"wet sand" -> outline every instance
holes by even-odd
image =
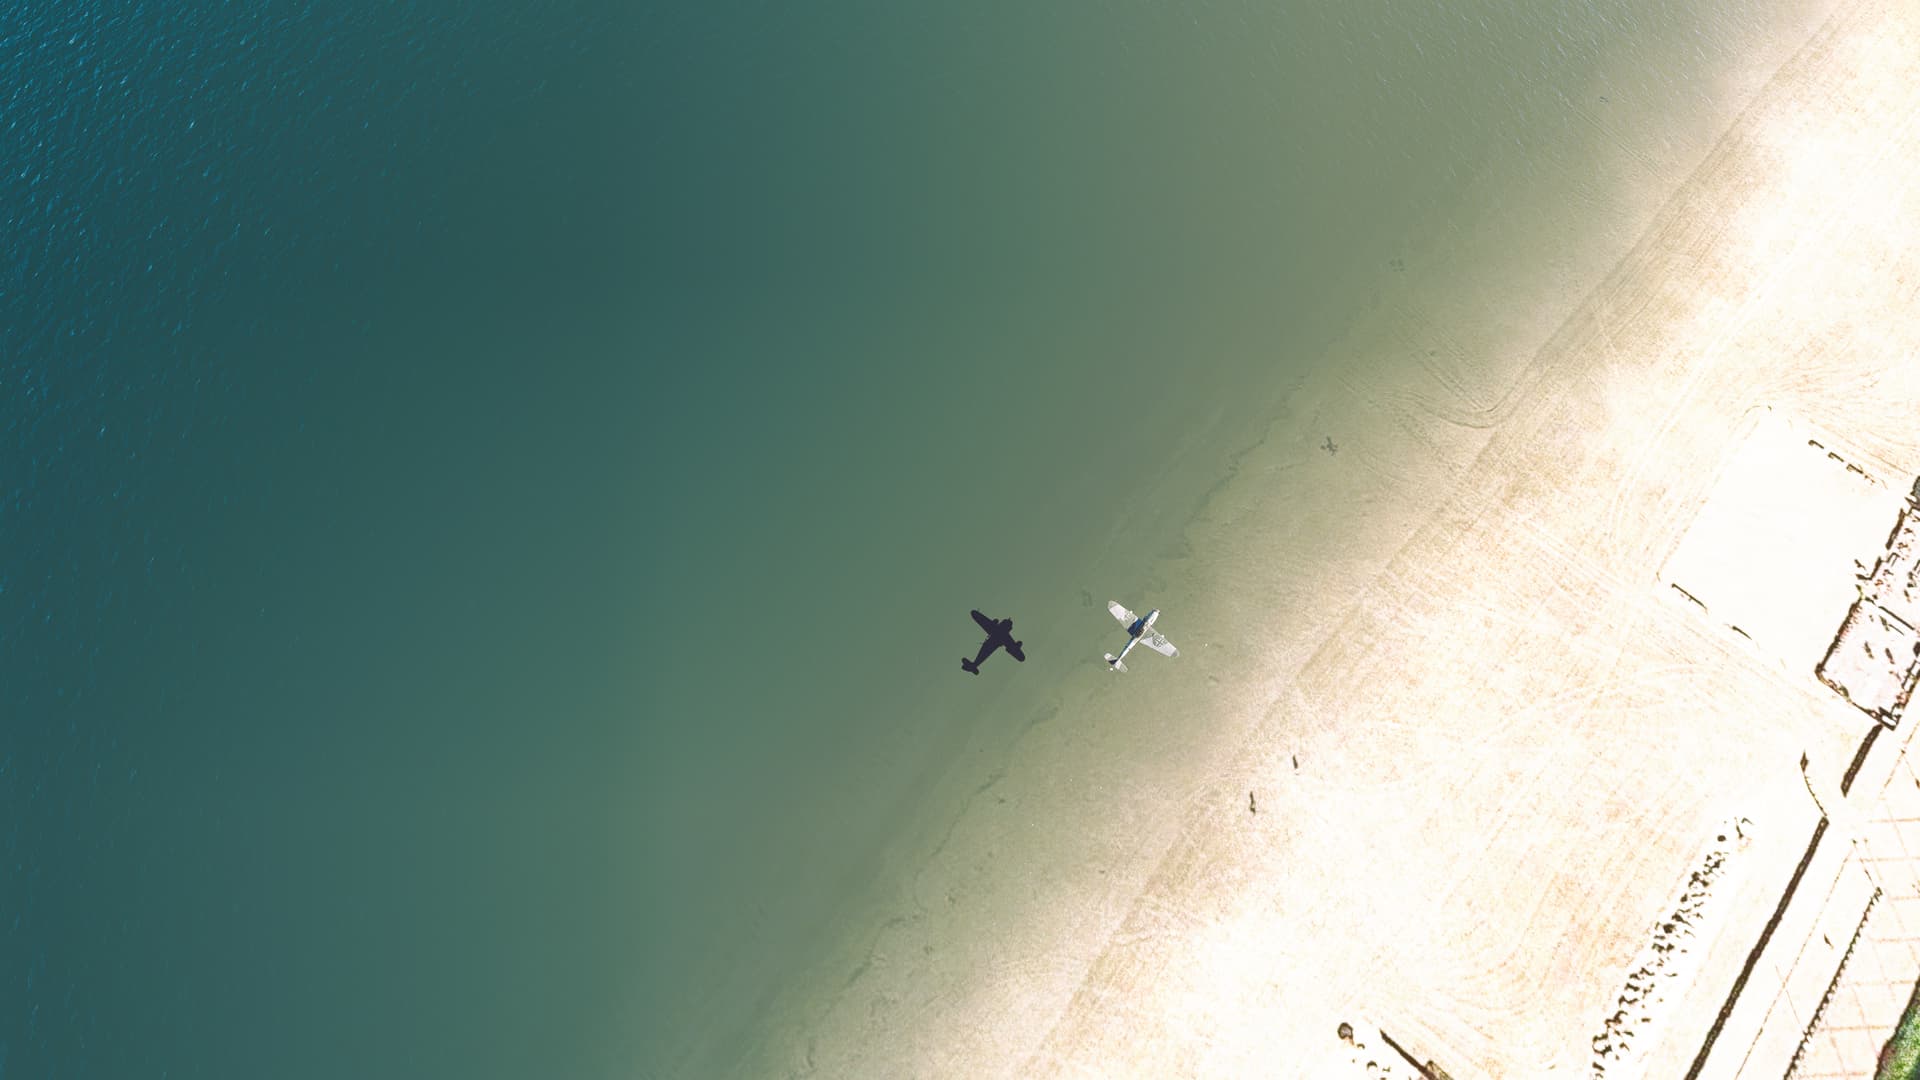
[[[1812,679],[1817,655],[1785,664],[1679,600],[1660,573],[1713,494],[1720,468],[1767,408],[1835,434],[1851,456],[1894,480],[1920,472],[1920,209],[1907,186],[1920,137],[1920,11],[1864,0],[1809,9],[1753,49],[1753,69],[1717,87],[1703,113],[1653,139],[1591,105],[1597,137],[1618,141],[1620,173],[1591,242],[1540,272],[1468,273],[1484,246],[1553,208],[1511,207],[1511,220],[1408,254],[1414,274],[1464,279],[1445,293],[1383,282],[1383,312],[1340,346],[1354,358],[1297,388],[1292,412],[1247,449],[1187,530],[1187,546],[1122,602],[1156,605],[1181,657],[1108,680],[1096,666],[1041,715],[1003,767],[942,781],[971,793],[957,819],[891,853],[903,884],[812,980],[780,996],[745,1072],[805,1076],[1351,1075],[1339,1023],[1374,1024],[1455,1077],[1584,1072],[1609,1011],[1719,822],[1750,818],[1753,845],[1698,943],[1697,970],[1643,1032],[1636,1059],[1655,1076],[1683,1072],[1816,819],[1797,770],[1800,755],[1837,772],[1869,721]],[[1095,606],[1082,620],[1096,645],[1107,616]]]

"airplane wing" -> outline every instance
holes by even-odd
[[[1117,602],[1109,601],[1108,609],[1116,619],[1122,623],[1130,626],[1138,617],[1132,612]]]
[[[1157,632],[1150,632],[1142,636],[1141,640],[1148,647],[1165,656],[1172,657],[1177,655],[1178,650],[1165,636]]]
[[[977,610],[972,610],[971,615],[975,622],[980,626],[982,630],[990,635],[996,632],[996,623]]]

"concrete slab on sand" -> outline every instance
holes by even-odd
[[[1662,572],[1662,579],[1732,633],[1746,639],[1788,673],[1810,678],[1857,596],[1857,581],[1872,565],[1903,502],[1907,485],[1883,481],[1878,464],[1862,465],[1840,448],[1842,440],[1764,405],[1752,413],[1752,428],[1722,470],[1710,497]]]

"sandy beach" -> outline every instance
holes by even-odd
[[[1148,582],[1112,584],[1113,599],[1157,607],[1182,656],[1109,680],[1096,663],[1108,618],[1097,602],[1081,615],[1095,663],[1029,729],[1010,757],[943,777],[964,811],[888,857],[900,883],[814,977],[781,993],[741,1072],[761,1077],[1362,1076],[1367,1060],[1386,1066],[1375,1030],[1449,1077],[1587,1075],[1630,974],[1675,910],[1698,918],[1655,1010],[1610,1031],[1632,1047],[1605,1076],[1684,1074],[1820,817],[1799,768],[1833,786],[1873,721],[1813,678],[1823,646],[1846,613],[1854,558],[1870,562],[1886,535],[1857,524],[1899,504],[1920,466],[1920,206],[1909,186],[1920,151],[1920,8],[1887,0],[1797,6],[1694,116],[1635,117],[1631,86],[1600,86],[1580,108],[1585,139],[1616,143],[1615,172],[1595,177],[1591,236],[1540,267],[1485,257],[1564,208],[1512,205],[1451,237],[1415,238],[1403,277],[1383,276],[1380,317],[1339,345],[1351,358],[1295,389],[1291,411],[1248,447]],[[1804,435],[1823,449],[1805,468],[1804,540],[1768,545],[1767,492],[1729,478],[1756,437],[1792,449]],[[1819,587],[1768,590],[1784,571]],[[1364,1052],[1338,1034],[1344,1023],[1373,1042]]]

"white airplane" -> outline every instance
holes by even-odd
[[[1127,627],[1129,641],[1118,656],[1110,653],[1104,654],[1111,671],[1123,672],[1127,670],[1123,659],[1135,646],[1144,643],[1151,649],[1169,657],[1177,656],[1178,650],[1167,638],[1152,628],[1160,612],[1156,609],[1151,611],[1144,617],[1140,617],[1117,602],[1110,601],[1108,607],[1115,618]]]

